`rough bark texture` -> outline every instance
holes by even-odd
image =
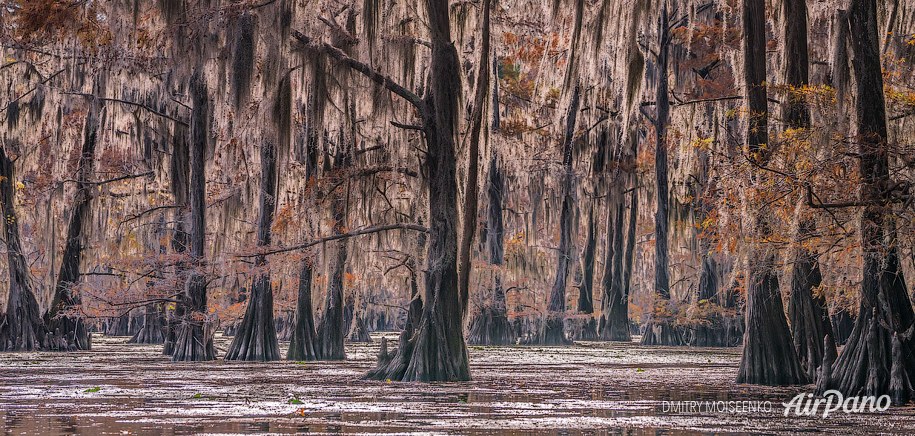
[[[467,343],[475,345],[509,345],[515,343],[515,336],[507,316],[506,296],[501,281],[501,273],[497,268],[503,264],[504,258],[504,230],[502,210],[504,198],[504,180],[496,155],[492,154],[487,179],[487,192],[488,200],[486,230],[486,246],[488,261],[494,268],[494,281],[491,300],[483,302],[470,322]]]
[[[189,136],[187,129],[177,124],[175,128],[175,134],[172,140],[172,149],[170,165],[170,186],[176,207],[174,215],[174,232],[171,239],[170,248],[174,254],[181,255],[187,252],[188,237],[187,228],[189,205],[189,188],[190,170],[189,163],[190,159]],[[172,356],[177,338],[177,327],[184,316],[185,308],[183,304],[178,304],[171,310],[166,309],[165,336],[163,346],[163,355]],[[187,264],[183,261],[178,261],[175,267],[176,283],[186,283]],[[181,294],[184,289],[175,289],[175,294]]]
[[[444,0],[426,0],[432,52],[428,94],[422,105],[423,128],[426,140],[430,221],[425,294],[422,316],[412,339],[412,349],[402,372],[399,367],[394,370],[369,373],[369,377],[405,381],[461,381],[470,379],[468,357],[462,329],[463,319],[457,280],[457,194],[455,141],[460,82],[458,74],[460,67],[456,48],[451,41],[448,2]]]
[[[317,328],[319,354],[323,360],[345,360],[344,341],[347,331],[344,316],[344,276],[347,257],[347,243],[345,239],[334,244],[335,248],[329,258],[332,263],[325,301],[325,309]],[[347,194],[334,193],[331,202],[331,208],[333,223],[333,234],[338,235],[344,233],[346,224],[346,208]],[[350,166],[349,160],[350,156],[348,152],[340,151],[335,158],[335,167],[339,172]]]
[[[791,292],[788,308],[793,340],[798,357],[810,380],[815,380],[817,368],[821,365],[824,353],[823,347],[825,336],[832,334],[825,297],[815,294],[821,283],[822,278],[820,273],[817,253],[803,246],[802,242],[815,231],[815,220],[811,217],[806,216],[805,211],[801,209],[799,219],[798,239],[801,243],[795,256],[791,285]],[[809,66],[806,0],[787,0],[783,3],[785,20],[785,72],[786,84],[790,86],[783,116],[788,128],[802,131],[810,128],[810,112],[803,95],[800,90],[809,83]]]
[[[580,85],[576,84],[573,91],[566,116],[566,125],[563,143],[563,168],[561,191],[562,199],[560,215],[560,239],[557,262],[557,267],[553,286],[549,295],[547,310],[537,342],[542,345],[565,345],[570,343],[564,332],[566,301],[566,289],[571,261],[572,249],[572,219],[574,199],[573,194],[573,145],[576,122],[580,104]]]
[[[641,345],[682,345],[682,338],[678,330],[674,327],[668,314],[670,306],[669,251],[668,247],[669,217],[668,149],[667,134],[670,107],[669,98],[668,58],[671,39],[670,35],[668,9],[665,3],[661,10],[658,22],[659,38],[657,61],[659,74],[656,92],[656,117],[655,124],[656,142],[655,165],[657,204],[655,216],[655,273],[654,286],[656,299],[655,306],[649,314],[641,340]]]
[[[301,263],[296,306],[295,325],[287,354],[287,360],[308,361],[320,359],[318,340],[315,327],[312,294],[312,284],[314,269],[314,263],[312,257],[308,253]],[[305,114],[305,139],[304,162],[309,185],[316,181],[318,174],[318,148],[320,137],[320,121],[322,117],[324,100],[319,97],[324,86],[324,55],[318,55],[313,63],[313,78],[309,91],[309,100]]]
[[[628,316],[628,297],[625,293],[623,282],[623,232],[624,204],[621,197],[617,195],[609,201],[607,237],[606,243],[607,247],[604,272],[601,283],[602,291],[602,312],[598,328],[598,339],[605,341],[615,341],[630,342],[631,338]]]
[[[99,103],[93,98],[89,105],[78,163],[76,189],[73,206],[67,231],[66,241],[55,291],[49,310],[45,313],[44,321],[52,338],[49,345],[52,349],[64,351],[69,350],[88,350],[90,346],[85,324],[81,316],[75,312],[79,310],[81,302],[79,295],[71,289],[79,283],[85,233],[88,225],[93,186],[90,179],[94,171],[94,167],[97,133],[99,122]]]
[[[747,284],[747,321],[742,358],[737,377],[737,383],[772,385],[785,385],[804,384],[809,381],[797,358],[785,316],[778,282],[776,257],[769,248],[757,243],[749,248]],[[765,146],[768,142],[767,123],[768,114],[766,89],[765,38],[765,0],[743,0],[744,56],[744,76],[749,114],[747,138],[750,156],[760,167],[766,164],[769,153]],[[765,240],[771,232],[766,209],[761,209],[753,212],[754,218],[753,229],[756,240]],[[756,181],[755,175],[751,175],[751,183]]]
[[[697,183],[695,209],[695,225],[697,242],[700,259],[699,285],[693,306],[698,312],[700,319],[692,327],[690,332],[689,345],[704,347],[724,347],[731,346],[728,330],[729,322],[721,312],[723,300],[719,296],[720,285],[718,264],[712,252],[711,236],[703,233],[702,223],[706,221],[714,206],[710,193],[715,190],[714,181],[709,179],[709,155],[705,150],[699,150],[699,160],[700,169]]]
[[[136,334],[132,336],[128,343],[149,344],[160,344],[164,343],[165,337],[165,319],[163,310],[161,304],[152,303],[146,305],[143,320],[143,325]]]
[[[833,368],[833,376],[826,388],[835,388],[847,396],[890,394],[898,405],[913,396],[911,381],[915,376],[915,345],[912,340],[915,318],[898,256],[896,229],[892,216],[891,183],[888,166],[886,112],[877,31],[877,5],[875,0],[853,1],[848,14],[854,58],[853,63],[857,92],[856,111],[859,152],[859,169],[862,179],[859,193],[861,202],[866,202],[859,225],[863,255],[863,276],[858,316],[848,341]]]
[[[14,163],[3,146],[0,146],[0,204],[3,214],[3,225],[8,263],[9,284],[7,310],[0,322],[0,348],[4,351],[27,351],[47,349],[46,331],[44,323],[40,317],[38,304],[29,282],[28,267],[22,248],[15,205],[15,192]]]
[[[250,288],[251,292],[244,317],[226,353],[225,360],[268,361],[279,360],[279,351],[273,307],[273,295],[272,286],[265,256],[257,256],[254,264],[259,270]],[[272,142],[266,141],[261,147],[261,178],[260,207],[257,231],[257,245],[262,248],[271,244],[271,227],[276,205],[277,170],[276,147]]]
[[[584,314],[591,314],[594,312],[593,297],[594,268],[596,247],[596,229],[593,204],[589,207],[587,235],[584,250],[582,256],[582,279],[579,287],[578,312]]]
[[[572,334],[572,339],[579,340],[595,340],[597,336],[597,323],[593,316],[594,267],[596,250],[596,230],[593,201],[589,208],[587,233],[585,245],[582,255],[582,262],[580,270],[578,309],[579,314],[587,315],[587,317],[576,321]]]
[[[487,95],[489,90],[490,76],[490,69],[488,64],[490,48],[490,18],[491,0],[483,0],[480,42],[480,53],[474,101],[472,109],[469,137],[468,166],[466,188],[464,194],[464,211],[459,252],[459,289],[463,316],[467,317],[469,297],[469,284],[473,239],[477,232],[478,199],[479,193],[479,159],[480,144],[483,139],[482,131]]]
[[[188,241],[191,269],[188,273],[184,293],[181,300],[184,307],[180,323],[176,328],[175,339],[172,356],[173,361],[202,361],[215,359],[215,351],[213,343],[214,327],[207,317],[207,282],[203,272],[204,262],[206,191],[205,166],[206,148],[209,137],[209,100],[207,88],[198,69],[190,80],[190,92],[192,103],[189,149],[189,166],[190,170],[189,187]]]
[[[319,359],[313,314],[311,289],[312,285],[313,265],[312,259],[308,258],[302,260],[299,281],[296,307],[295,324],[286,357],[288,360],[301,361],[311,361]]]

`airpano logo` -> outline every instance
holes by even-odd
[[[840,410],[844,413],[883,412],[891,406],[891,399],[889,395],[852,397],[845,398],[842,393],[836,390],[827,390],[821,398],[815,398],[812,393],[796,395],[789,403],[783,403],[785,418],[793,412],[795,416],[818,416],[822,409],[822,417],[826,418],[831,414]]]

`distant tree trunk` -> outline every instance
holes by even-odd
[[[169,185],[174,199],[175,207],[174,220],[175,224],[174,233],[171,239],[171,251],[182,257],[187,251],[187,246],[189,238],[187,231],[189,204],[190,150],[188,144],[189,133],[186,128],[180,125],[176,125],[172,142],[173,146],[170,164],[170,181]],[[163,355],[172,356],[177,338],[177,328],[185,313],[185,308],[183,304],[176,304],[173,310],[165,309],[165,331],[163,349]],[[183,287],[186,281],[187,262],[180,260],[175,264],[175,282]],[[180,295],[184,289],[174,289],[175,293]]]
[[[273,307],[273,294],[270,276],[265,255],[255,257],[255,267],[259,269],[250,287],[251,291],[244,317],[226,353],[225,360],[264,361],[279,360],[279,351]],[[257,230],[257,247],[264,247],[271,244],[271,227],[276,206],[277,168],[276,146],[268,139],[261,146],[261,184],[258,225]]]
[[[895,404],[904,404],[915,396],[912,386],[915,379],[915,347],[912,335],[915,316],[905,283],[898,253],[896,228],[892,210],[892,183],[889,170],[885,100],[877,28],[877,5],[875,0],[853,1],[848,14],[854,58],[853,65],[857,91],[856,108],[859,151],[859,170],[862,178],[859,199],[865,205],[860,221],[863,268],[859,312],[851,335],[833,367],[831,380],[823,380],[818,386],[837,389],[847,396],[890,394]]]
[[[8,155],[4,147],[0,144],[0,205],[2,205],[5,249],[7,253],[9,281],[8,299],[5,316],[0,321],[0,348],[4,351],[30,351],[47,349],[46,328],[39,314],[38,304],[29,282],[28,271],[28,264],[23,253],[15,208],[15,195],[14,162]]]
[[[185,306],[183,315],[176,332],[176,338],[172,356],[173,361],[194,361],[215,360],[212,326],[207,318],[207,282],[203,271],[204,263],[206,192],[205,163],[209,121],[209,100],[207,88],[201,71],[197,70],[192,76],[189,89],[192,102],[192,108],[190,132],[190,156],[189,203],[190,207],[188,241],[191,269],[187,275],[187,281],[182,301]]]
[[[624,255],[624,269],[622,282],[623,290],[623,300],[626,304],[622,306],[620,311],[626,316],[620,316],[620,320],[615,321],[625,320],[628,329],[629,324],[628,307],[629,296],[631,295],[632,276],[634,269],[634,263],[636,240],[637,221],[638,221],[639,190],[638,171],[634,165],[631,174],[631,186],[629,212],[626,247]],[[633,159],[636,159],[638,155],[638,141],[633,141]],[[627,341],[631,341],[631,333],[628,337]],[[612,332],[611,337],[615,336]]]
[[[581,340],[593,340],[597,338],[597,325],[593,316],[593,303],[594,269],[596,245],[596,228],[593,201],[595,200],[590,200],[589,204],[588,219],[588,227],[585,245],[582,255],[581,276],[579,286],[578,313],[588,315],[587,319],[583,319],[576,326],[576,330],[574,334],[574,339]]]
[[[460,67],[456,49],[451,40],[448,2],[444,0],[425,0],[432,50],[428,94],[423,106],[422,116],[427,148],[426,162],[429,176],[429,205],[430,223],[426,281],[426,296],[421,319],[412,341],[412,350],[406,367],[400,370],[370,373],[369,377],[405,381],[461,381],[470,379],[467,350],[463,335],[461,302],[457,282],[457,197],[455,139],[459,95],[461,86],[458,74]]]
[[[464,197],[464,211],[459,252],[459,290],[463,314],[466,318],[469,299],[469,285],[473,240],[477,230],[479,186],[478,176],[479,166],[479,154],[486,102],[490,81],[490,68],[488,64],[490,47],[490,16],[491,0],[483,0],[479,66],[477,75],[475,96],[472,109],[469,137],[467,182]]]
[[[164,332],[165,322],[164,315],[161,304],[153,303],[145,305],[145,310],[143,318],[143,324],[137,332],[131,338],[127,343],[150,344],[162,344],[165,339]]]
[[[560,242],[557,261],[557,267],[553,286],[550,292],[546,316],[537,342],[543,345],[564,345],[571,342],[565,336],[564,330],[566,303],[566,288],[571,260],[572,238],[573,188],[573,145],[577,116],[580,104],[580,85],[575,83],[566,117],[566,125],[563,142],[563,172],[561,176],[561,186],[562,204],[560,214]]]
[[[809,382],[799,362],[791,340],[780,293],[775,253],[757,243],[748,247],[747,320],[743,354],[737,378],[738,383],[770,385],[786,385],[803,384]],[[771,151],[765,146],[768,142],[767,123],[768,114],[766,89],[765,32],[765,0],[743,0],[744,54],[744,76],[749,114],[747,138],[750,157],[756,165],[765,166]],[[763,208],[752,212],[755,218],[752,224],[755,240],[765,240],[772,232],[767,211]],[[759,174],[753,174],[751,182],[756,184]]]
[[[53,339],[49,345],[52,349],[63,351],[87,350],[91,347],[84,322],[80,316],[68,312],[78,310],[81,303],[79,295],[72,292],[72,288],[78,284],[80,279],[79,267],[82,259],[84,234],[89,218],[93,186],[90,181],[94,168],[97,132],[99,124],[99,103],[93,98],[89,105],[78,163],[76,189],[73,206],[68,227],[64,251],[54,295],[49,310],[45,313],[44,320]]]
[[[301,270],[299,279],[295,323],[287,354],[287,360],[302,361],[314,361],[320,358],[315,331],[312,303],[312,290],[313,262],[311,258],[304,258],[301,263]]]
[[[712,236],[703,234],[706,228],[703,224],[708,218],[714,207],[712,203],[715,199],[711,195],[715,188],[714,183],[709,176],[709,154],[703,150],[699,150],[698,155],[699,168],[694,198],[695,221],[694,225],[700,259],[700,267],[699,284],[693,306],[700,318],[692,327],[689,345],[703,347],[726,347],[730,345],[728,338],[728,322],[722,314],[722,300],[719,296],[720,285],[719,280],[719,266],[712,252],[711,240]]]
[[[467,343],[475,345],[509,345],[515,342],[514,334],[507,316],[506,296],[501,281],[501,273],[500,268],[504,260],[504,231],[502,211],[504,199],[504,181],[495,152],[493,152],[489,168],[487,180],[487,192],[488,200],[486,230],[486,246],[490,265],[494,266],[492,296],[491,301],[485,301],[480,305],[478,313],[471,319]]]
[[[655,273],[654,284],[656,300],[648,318],[641,341],[641,345],[660,345],[675,346],[683,344],[679,331],[675,328],[668,312],[671,306],[670,300],[668,232],[669,222],[669,201],[667,128],[669,123],[669,111],[670,107],[668,91],[669,87],[668,66],[670,39],[668,10],[666,0],[658,21],[659,42],[657,58],[658,68],[658,83],[656,91],[656,108],[657,112],[655,124],[656,142],[655,167],[657,200],[657,208],[655,216]]]
[[[314,266],[313,258],[307,253],[301,264],[301,271],[299,281],[295,325],[287,355],[288,360],[310,361],[317,360],[321,358],[315,326],[312,296],[312,286]],[[324,93],[325,67],[325,59],[323,55],[317,55],[312,64],[312,80],[309,91],[309,99],[305,114],[305,163],[306,177],[310,186],[316,182],[318,175],[318,151],[319,147],[321,122],[323,116],[325,100],[321,97]]]
[[[331,269],[325,301],[325,308],[324,313],[318,325],[317,332],[319,354],[322,360],[345,360],[344,340],[347,330],[344,320],[344,277],[347,258],[347,243],[345,239],[338,241],[333,253],[330,257]],[[347,194],[332,193],[331,208],[333,224],[333,232],[336,236],[345,232],[346,222]],[[349,151],[339,150],[335,160],[334,167],[339,172],[343,172],[351,166],[351,155]],[[343,183],[347,190],[349,185]]]
[[[598,338],[603,341],[620,341],[627,342],[631,341],[628,316],[628,295],[624,294],[623,281],[623,232],[624,204],[618,190],[608,201],[608,222],[606,243],[607,247],[603,275],[601,283],[602,291],[602,313],[598,329]]]
[[[590,203],[588,215],[588,230],[583,254],[582,277],[582,281],[580,287],[578,302],[578,312],[584,314],[592,314],[594,310],[593,303],[593,289],[594,269],[596,245],[596,231],[593,202]]]

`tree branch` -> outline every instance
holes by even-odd
[[[406,100],[422,112],[425,108],[425,104],[419,96],[395,82],[393,79],[375,70],[369,65],[350,57],[340,49],[327,43],[316,41],[300,32],[293,30],[293,37],[302,43],[307,50],[325,54],[340,63],[360,73],[366,77]]]
[[[235,257],[248,258],[301,250],[327,242],[341,239],[393,230],[413,230],[421,232],[429,232],[428,228],[417,224],[407,223],[400,223],[396,224],[392,224],[366,227],[348,232],[317,239],[296,245],[260,251],[253,254],[240,254]]]

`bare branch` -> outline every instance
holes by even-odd
[[[371,80],[403,98],[422,112],[425,108],[425,104],[420,97],[397,83],[391,78],[375,70],[369,65],[350,57],[340,49],[327,43],[316,41],[309,37],[297,31],[293,31],[293,37],[299,41],[309,50],[325,54],[340,63],[360,73]]]
[[[327,242],[341,239],[393,230],[413,230],[421,232],[428,232],[428,228],[417,224],[407,223],[400,223],[398,224],[391,224],[367,227],[340,234],[330,236],[291,246],[272,249],[262,251],[252,254],[240,254],[235,257],[248,258],[301,250]]]

